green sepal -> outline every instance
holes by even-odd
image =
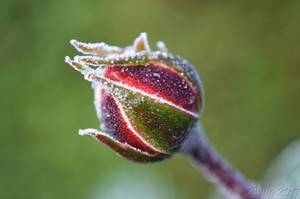
[[[103,134],[99,134],[95,136],[97,140],[98,140],[107,145],[117,152],[120,155],[126,158],[136,162],[143,163],[148,163],[161,161],[170,157],[170,155],[166,154],[158,153],[154,155],[143,152],[128,145],[124,143],[121,143],[108,136],[102,135]]]
[[[128,117],[130,119],[131,123],[142,138],[148,143],[156,149],[164,153],[171,153],[178,150],[191,128],[195,123],[198,120],[192,116],[177,109],[169,105],[160,103],[154,100],[137,93],[133,93],[127,89],[112,85],[114,92],[124,107]]]

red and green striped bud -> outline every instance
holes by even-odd
[[[90,81],[94,90],[95,96],[95,106],[97,114],[101,124],[100,130],[92,129],[79,130],[80,135],[88,134],[93,136],[98,140],[109,146],[121,155],[134,161],[141,162],[152,162],[166,159],[179,150],[193,127],[198,121],[203,104],[203,93],[200,80],[197,73],[191,64],[179,57],[169,54],[163,42],[157,42],[158,51],[151,51],[147,39],[146,34],[142,33],[134,42],[132,46],[121,48],[101,43],[82,43],[71,39],[71,44],[80,52],[88,56],[75,56],[73,60],[66,56],[66,61],[75,69],[83,74],[86,80]]]

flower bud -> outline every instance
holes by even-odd
[[[203,93],[199,77],[192,65],[182,58],[169,54],[163,42],[157,42],[158,51],[151,51],[148,43],[146,33],[142,33],[134,42],[132,46],[121,48],[114,46],[110,46],[104,43],[82,43],[75,40],[71,40],[71,44],[80,52],[88,56],[75,56],[73,60],[66,56],[66,61],[75,69],[83,74],[86,80],[90,81],[94,90],[95,96],[94,102],[97,114],[101,124],[100,130],[92,129],[79,130],[80,135],[88,134],[93,136],[99,141],[109,146],[121,155],[131,160],[139,162],[152,162],[162,160],[171,156],[174,152],[178,151],[199,118],[203,103]]]

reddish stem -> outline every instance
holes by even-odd
[[[251,191],[251,186],[247,180],[239,173],[239,171],[230,166],[228,162],[223,158],[212,148],[208,142],[207,142],[201,127],[200,125],[195,128],[190,137],[182,149],[182,152],[188,155],[195,163],[197,165],[203,169],[209,180],[215,182],[221,189],[225,189],[230,193],[235,195],[242,199],[262,199],[262,197],[260,196],[252,190]]]

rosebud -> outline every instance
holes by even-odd
[[[180,149],[193,127],[198,121],[203,104],[203,93],[199,77],[192,65],[182,58],[169,54],[163,42],[157,42],[158,51],[151,51],[147,40],[146,33],[142,33],[134,42],[132,46],[121,48],[114,46],[110,46],[104,43],[82,43],[71,39],[71,44],[80,52],[90,56],[75,56],[73,60],[66,56],[66,61],[75,69],[83,74],[86,80],[90,81],[94,90],[95,96],[95,106],[97,114],[101,124],[100,130],[92,129],[79,130],[79,134],[84,135],[86,134],[94,136],[97,140],[109,146],[122,156],[137,162],[152,162],[166,159]]]

